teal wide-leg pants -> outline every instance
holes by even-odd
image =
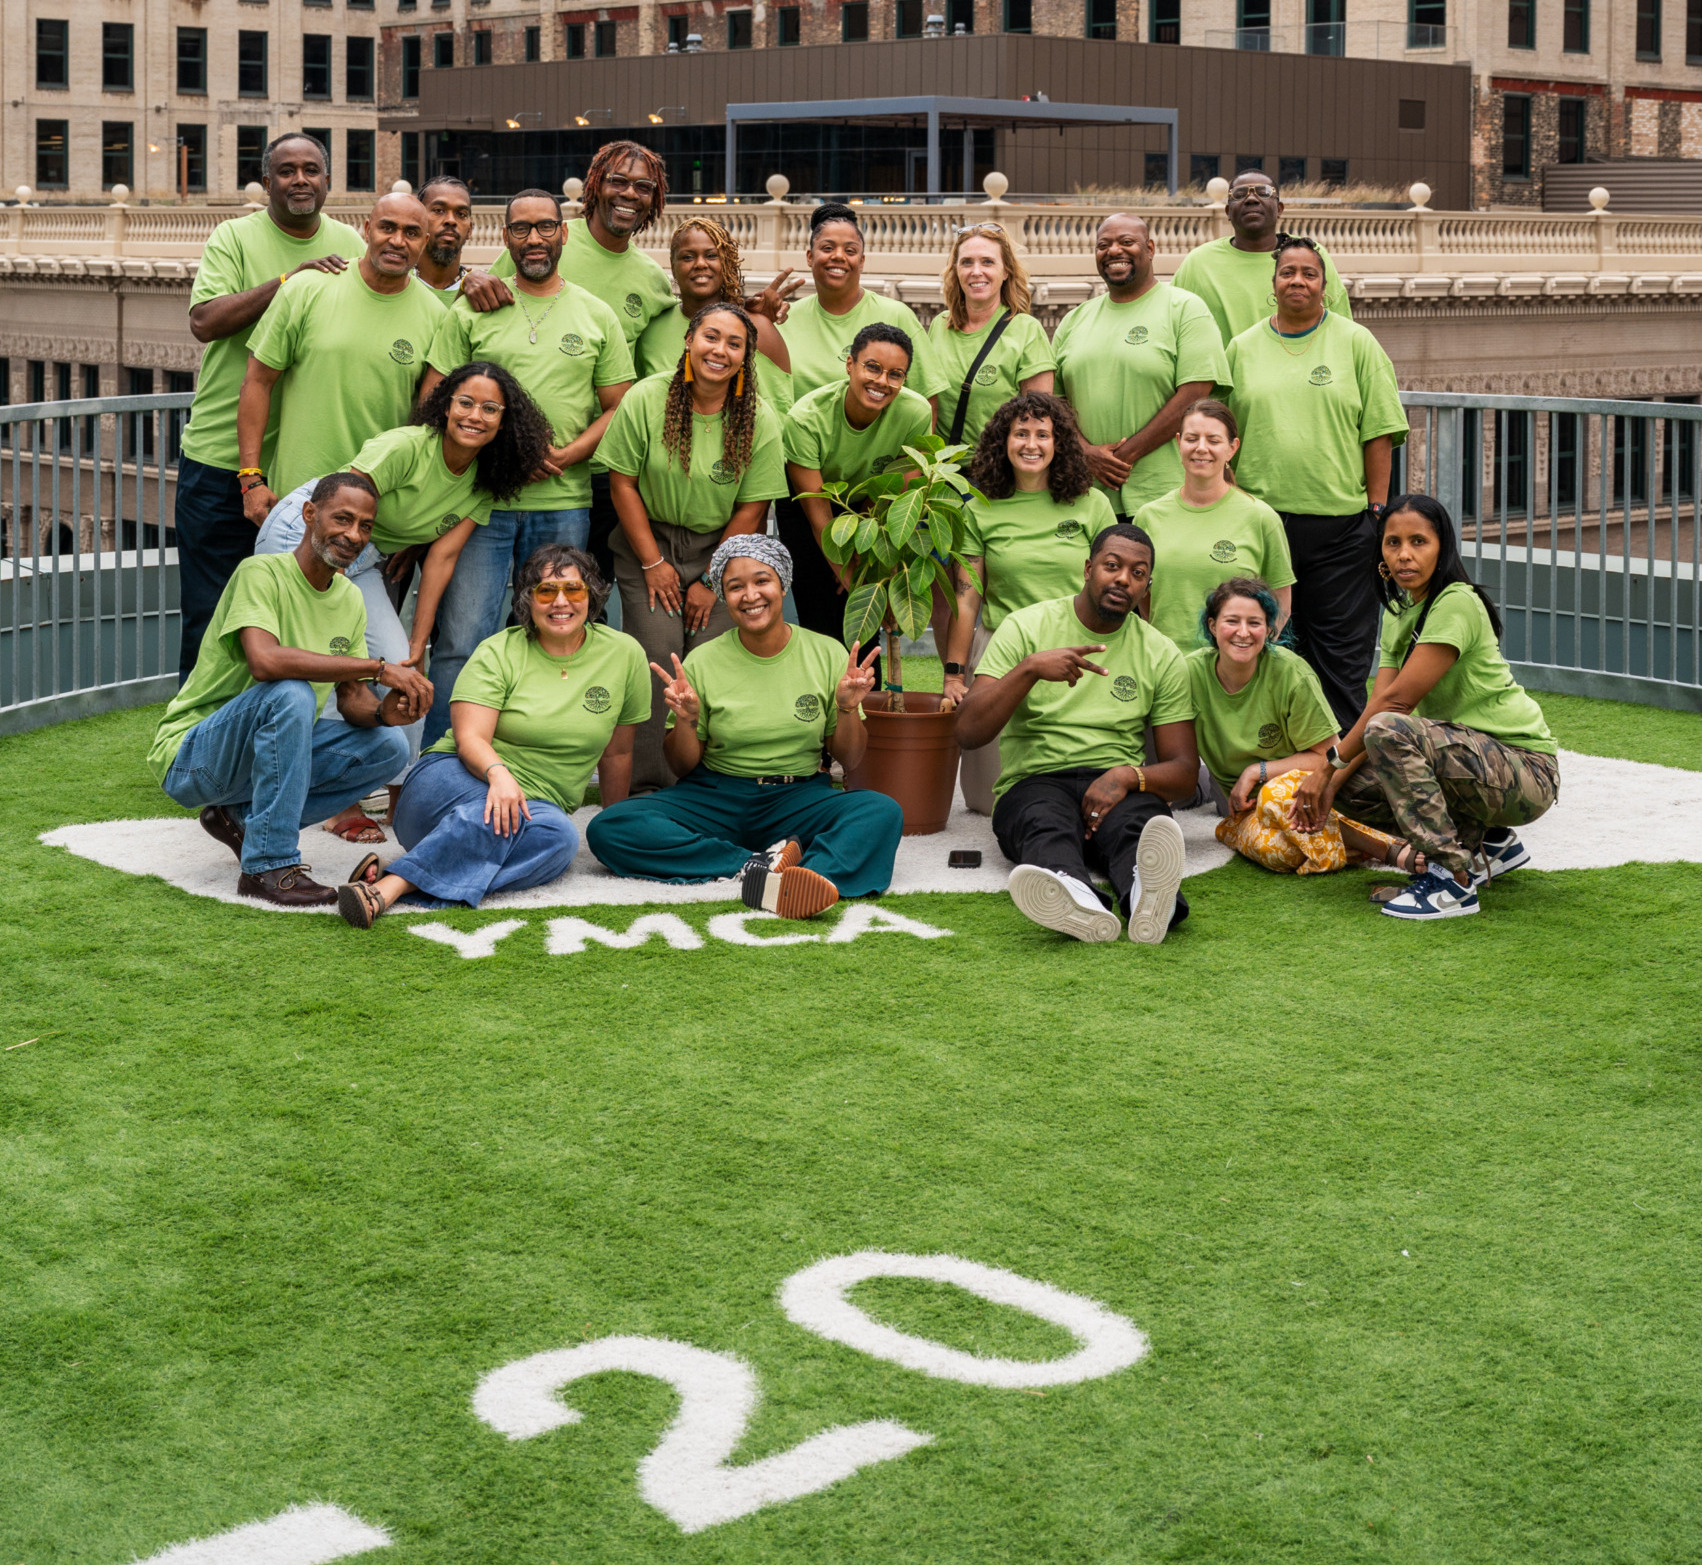
[[[700,766],[672,788],[612,805],[592,818],[585,831],[589,847],[611,874],[675,883],[701,882],[738,874],[751,855],[791,836],[806,846],[802,864],[831,880],[845,898],[881,892],[889,886],[902,830],[902,810],[894,799],[873,791],[836,791],[827,773],[796,782],[772,785],[721,774]]]

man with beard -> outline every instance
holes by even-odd
[[[1271,316],[1275,303],[1273,292],[1274,255],[1283,207],[1276,188],[1261,171],[1249,170],[1236,177],[1225,207],[1233,235],[1200,245],[1185,255],[1172,279],[1174,285],[1196,295],[1204,302],[1216,322],[1225,347],[1232,338]],[[1351,310],[1347,292],[1322,246],[1317,249],[1324,266],[1326,281],[1325,306],[1333,313],[1351,320]]]
[[[633,141],[606,143],[593,158],[584,180],[582,217],[565,224],[559,267],[561,274],[605,303],[620,321],[629,350],[651,320],[674,306],[673,289],[664,269],[631,242],[659,218],[668,195],[665,166],[657,154]],[[589,547],[606,582],[614,579],[609,539],[618,524],[606,469],[593,464]],[[512,306],[513,296],[504,280],[515,275],[514,257],[505,251],[488,274],[471,274],[463,284],[463,294],[472,309],[481,312]]]
[[[299,849],[299,829],[336,813],[406,766],[409,745],[397,727],[416,719],[429,703],[431,687],[418,671],[366,655],[366,614],[360,591],[341,574],[359,557],[370,539],[378,495],[370,478],[343,471],[322,478],[302,512],[308,528],[294,552],[250,557],[239,562],[215,609],[190,678],[166,708],[147,762],[168,795],[181,805],[200,808],[200,825],[241,860],[237,894],[288,907],[334,904],[337,892],[308,878]],[[318,716],[333,685],[342,722]],[[370,681],[389,688],[381,700]]]
[[[422,398],[458,366],[480,359],[506,368],[529,391],[550,420],[552,444],[545,466],[509,509],[497,509],[466,544],[439,608],[431,668],[436,692],[422,742],[429,746],[449,730],[449,704],[456,677],[477,646],[500,629],[505,592],[525,561],[546,544],[585,549],[590,526],[591,458],[635,374],[624,328],[608,306],[558,271],[564,243],[558,205],[548,192],[533,188],[510,198],[505,211],[505,250],[513,265],[514,303],[510,307],[479,314],[467,299],[458,300],[442,318],[428,354]]]
[[[1121,519],[1180,486],[1183,475],[1175,441],[1186,408],[1212,393],[1214,384],[1229,386],[1229,370],[1223,345],[1209,311],[1196,296],[1159,282],[1153,270],[1155,247],[1146,222],[1136,215],[1112,214],[1098,227],[1094,262],[1109,291],[1073,309],[1059,325],[1052,344],[1057,363],[1057,392],[1076,408],[1088,467]]]
[[[432,292],[432,297],[446,309],[455,302],[469,270],[461,261],[462,252],[472,233],[473,211],[469,186],[454,176],[440,175],[431,179],[417,194],[428,215],[428,237],[415,270],[418,277]]]
[[[973,750],[999,737],[1002,771],[995,786],[994,833],[1005,856],[1016,864],[1008,885],[1016,907],[1037,924],[1092,943],[1117,939],[1120,921],[1091,883],[1095,871],[1108,879],[1132,941],[1157,944],[1189,911],[1179,892],[1185,844],[1168,804],[1194,793],[1198,764],[1190,687],[1181,652],[1137,613],[1150,585],[1153,557],[1151,538],[1139,527],[1118,523],[1097,534],[1084,567],[1084,588],[1077,596],[1038,603],[1008,615],[994,635],[955,722],[959,745]],[[1149,728],[1156,755],[1146,755]]]
[[[205,344],[191,417],[184,431],[176,485],[174,524],[178,551],[181,613],[180,685],[194,666],[204,630],[236,565],[252,553],[256,525],[246,518],[239,484],[263,477],[263,472],[239,473],[237,410],[252,332],[288,275],[307,270],[338,273],[367,248],[357,230],[320,214],[330,187],[326,149],[314,138],[299,132],[277,138],[264,150],[262,183],[269,199],[264,210],[218,223],[205,247],[192,290],[189,323],[196,340]],[[268,421],[257,467],[270,461],[276,435],[276,419]]]
[[[370,437],[407,423],[427,349],[442,316],[427,287],[411,274],[426,242],[427,213],[414,196],[393,193],[379,197],[365,223],[365,252],[354,266],[337,273],[307,272],[285,285],[252,338],[237,413],[238,448],[244,472],[242,496],[245,515],[258,527],[278,500],[305,481],[344,468]],[[276,407],[278,412],[276,449],[271,461],[262,465],[262,439]]]

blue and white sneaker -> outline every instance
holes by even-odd
[[[1411,920],[1431,920],[1478,914],[1480,908],[1476,882],[1463,889],[1447,871],[1431,869],[1414,878],[1402,893],[1382,905],[1381,912],[1389,916]]]
[[[1492,879],[1525,866],[1532,861],[1529,851],[1510,827],[1494,827],[1486,832],[1482,843],[1481,861],[1487,870],[1487,878]]]

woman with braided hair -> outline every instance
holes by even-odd
[[[770,501],[787,494],[779,418],[755,387],[756,329],[749,315],[737,304],[722,301],[702,308],[687,328],[684,352],[671,374],[657,374],[636,383],[620,404],[598,450],[610,469],[611,495],[621,524],[611,543],[622,604],[623,628],[641,643],[650,662],[661,665],[731,627],[727,611],[704,578],[716,547],[724,538],[761,530]],[[635,794],[668,787],[673,780],[662,754],[663,712],[659,705],[636,735],[632,784]]]
[[[640,376],[672,372],[680,361],[688,324],[703,308],[712,303],[745,301],[741,252],[724,226],[713,218],[695,216],[678,226],[669,241],[670,264],[681,302],[652,319],[634,347],[634,355]],[[758,393],[782,415],[793,401],[788,350],[777,326],[763,311],[768,306],[778,313],[779,306],[802,282],[784,288],[785,272],[750,307],[756,331],[756,385]]]

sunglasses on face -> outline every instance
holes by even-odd
[[[541,582],[533,587],[531,594],[534,601],[543,604],[553,603],[558,597],[570,603],[584,602],[588,597],[588,589],[584,581],[567,581],[551,580]]]
[[[1240,186],[1233,190],[1228,199],[1233,202],[1251,197],[1272,198],[1278,194],[1276,187],[1267,183]]]

